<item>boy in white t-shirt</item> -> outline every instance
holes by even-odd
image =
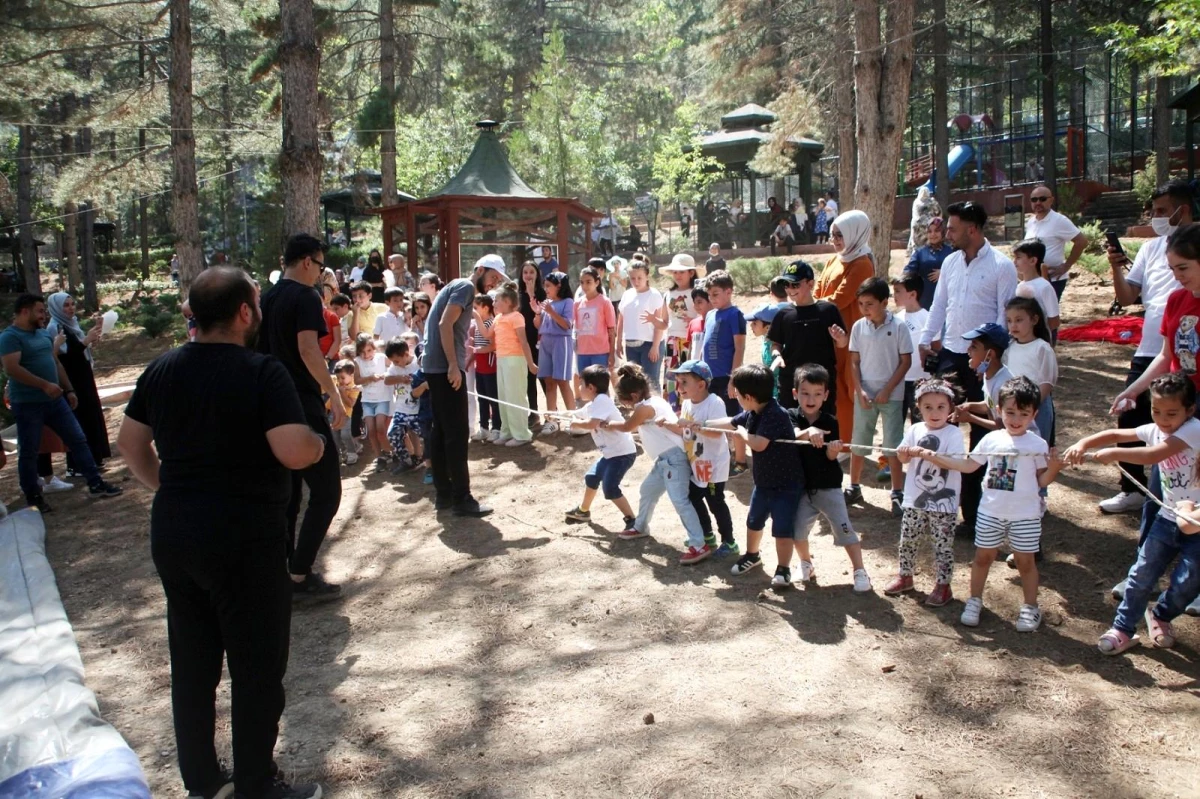
[[[1001,428],[998,399],[1000,389],[1014,376],[1003,363],[1003,356],[1010,342],[1010,337],[1005,328],[995,323],[986,323],[966,333],[961,337],[970,341],[967,352],[970,368],[982,377],[985,400],[962,403],[956,407],[956,423],[971,423],[994,431]]]
[[[624,529],[633,526],[635,515],[619,484],[636,459],[636,445],[631,433],[600,427],[601,422],[623,422],[624,418],[609,395],[610,375],[604,366],[592,365],[585,368],[580,375],[580,397],[587,405],[575,412],[586,420],[571,423],[571,432],[581,431],[590,432],[601,456],[584,476],[585,492],[580,504],[566,513],[566,521],[584,523],[591,521],[590,508],[599,488],[603,487],[604,497],[615,504],[624,517]]]
[[[1040,389],[1029,378],[1017,377],[1005,384],[999,395],[1003,428],[987,434],[966,459],[940,454],[927,449],[915,449],[909,456],[922,458],[942,467],[970,473],[987,466],[976,522],[976,555],[972,565],[970,595],[959,621],[967,626],[978,626],[983,605],[982,596],[990,568],[1001,545],[1007,539],[1020,575],[1024,598],[1016,623],[1017,632],[1033,632],[1041,625],[1042,615],[1037,603],[1039,577],[1034,554],[1040,549],[1041,523],[1039,490],[1053,482],[1063,464],[1042,438],[1028,431],[1041,402]]]
[[[420,367],[407,342],[399,337],[386,343],[384,352],[389,362],[384,383],[393,389],[392,418],[387,434],[397,461],[392,471],[396,473],[416,467],[421,461],[422,452],[420,430],[418,420],[419,402],[412,394],[412,379]]]
[[[907,272],[891,280],[894,300],[897,310],[893,316],[903,322],[909,331],[914,353],[929,315],[929,311],[921,307],[920,300],[924,285],[923,279],[914,272]],[[919,357],[915,353],[909,369],[906,374],[903,401],[903,416],[915,423],[920,421],[914,398],[916,382],[930,377]]]
[[[1043,316],[1051,332],[1053,345],[1057,343],[1057,332],[1060,325],[1060,311],[1057,294],[1051,282],[1042,276],[1046,247],[1040,239],[1026,239],[1013,246],[1013,261],[1018,273],[1019,282],[1016,291],[1016,296],[1031,298],[1037,301],[1043,312]]]

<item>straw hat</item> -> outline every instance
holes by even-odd
[[[682,272],[691,270],[695,272],[697,277],[700,278],[705,276],[705,267],[702,265],[697,265],[692,256],[686,253],[679,253],[674,255],[670,264],[659,268],[659,273]]]

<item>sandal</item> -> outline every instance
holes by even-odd
[[[1116,655],[1124,652],[1138,644],[1140,640],[1137,635],[1130,636],[1115,628],[1111,628],[1100,637],[1098,644],[1098,648],[1101,653],[1107,655]]]
[[[1145,615],[1149,638],[1156,648],[1171,648],[1175,643],[1176,639],[1173,632],[1172,624],[1157,619],[1152,610],[1148,609]]]

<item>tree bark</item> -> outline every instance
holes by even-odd
[[[1169,178],[1170,156],[1170,128],[1172,111],[1167,107],[1171,97],[1171,80],[1169,76],[1160,75],[1156,77],[1154,131],[1154,151],[1156,155],[1156,174],[1155,179],[1156,185],[1162,185],[1168,182]]]
[[[880,0],[854,0],[855,49],[854,74],[858,141],[860,145],[854,207],[866,213],[872,224],[871,246],[875,256],[875,272],[882,277],[887,277],[890,257],[892,225],[897,179],[897,166],[902,148],[908,105],[914,47],[913,34],[916,0],[888,0],[886,11],[886,40],[881,40],[884,11]]]
[[[223,29],[218,33],[219,55],[222,66],[223,77],[220,94],[223,125],[222,142],[224,182],[224,188],[221,206],[222,233],[231,263],[237,263],[240,257],[239,238],[236,231],[236,208],[234,204],[234,198],[237,192],[238,176],[234,170],[231,146],[231,131],[233,127],[233,103],[229,77],[231,70],[229,58],[229,48],[227,32]]]
[[[172,221],[176,253],[179,258],[181,290],[185,297],[190,283],[204,268],[199,232],[198,193],[195,158],[195,138],[193,128],[192,87],[192,50],[189,0],[169,0],[171,65],[168,83],[171,126],[171,144],[173,175],[172,197]]]
[[[81,239],[81,259],[83,267],[83,303],[86,309],[93,312],[99,309],[97,286],[97,268],[93,228],[95,217],[95,211],[91,202],[85,202],[81,207],[80,217],[83,231]]]
[[[933,31],[934,55],[933,138],[937,179],[936,190],[936,199],[943,213],[950,203],[951,180],[949,174],[948,158],[949,142],[947,96],[948,88],[948,78],[946,66],[948,47],[946,15],[946,0],[933,0],[934,27]]]
[[[65,269],[68,291],[74,296],[78,291],[81,281],[78,253],[78,208],[74,201],[69,200],[63,204],[64,223],[63,236],[63,263],[60,268]],[[61,148],[63,155],[69,159],[75,152],[75,141],[73,132],[66,131],[61,136]]]
[[[305,233],[316,235],[320,232],[319,215],[319,193],[321,161],[317,130],[319,50],[316,40],[313,0],[280,0],[282,34],[280,52],[283,91],[282,102],[282,122],[283,144],[280,164],[285,236]]]
[[[1052,0],[1040,0],[1040,30],[1041,68],[1043,81],[1042,88],[1043,167],[1044,175],[1043,182],[1050,188],[1051,192],[1056,192],[1057,171],[1056,164],[1057,142],[1056,138],[1057,118],[1055,83],[1055,64],[1052,13]]]
[[[149,248],[148,198],[143,196],[138,198],[138,231],[140,250],[140,273],[142,280],[148,280],[150,267]],[[146,128],[139,128],[138,135],[139,159],[144,166],[146,159]],[[144,82],[146,71],[146,48],[144,44],[139,44],[139,82]]]
[[[379,0],[380,8],[380,91],[386,99],[388,111],[380,138],[380,153],[382,180],[381,187],[381,205],[386,206],[394,205],[398,200],[396,180],[396,135],[395,130],[396,84],[395,76],[396,64],[396,43],[393,0]]]
[[[851,53],[855,50],[852,26],[853,7],[851,0],[836,0],[836,10],[832,31],[833,49],[836,54],[833,59],[833,81],[831,87],[831,102],[836,110],[835,117],[838,141],[838,186],[839,208],[849,209],[855,195],[857,167],[857,145],[855,137],[854,66]]]
[[[17,198],[20,248],[22,273],[27,292],[41,294],[40,278],[34,235],[32,192],[32,145],[33,131],[30,125],[20,125],[18,131],[18,153]]]

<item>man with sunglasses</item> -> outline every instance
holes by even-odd
[[[257,348],[259,352],[272,355],[282,362],[295,384],[307,422],[313,431],[332,442],[332,432],[322,395],[338,396],[318,340],[327,333],[322,301],[315,287],[324,269],[324,244],[313,236],[300,234],[290,237],[285,246],[283,272],[279,282],[261,297],[262,320]],[[321,459],[307,468],[292,472],[292,495],[287,510],[289,539],[288,556],[294,598],[320,600],[336,598],[340,593],[340,586],[327,583],[312,568],[321,544],[340,505],[341,493],[340,467],[336,447],[327,445]],[[309,487],[309,499],[304,519],[297,532],[302,483]],[[348,422],[340,402],[332,402],[333,425],[338,427]]]
[[[1088,245],[1089,240],[1070,219],[1053,209],[1054,196],[1047,185],[1037,185],[1029,196],[1034,213],[1026,220],[1025,239],[1040,239],[1047,249],[1043,267],[1044,275],[1051,283],[1060,300],[1067,283],[1069,270],[1079,259]],[[1072,246],[1070,254],[1066,256],[1066,246],[1070,242]]]

